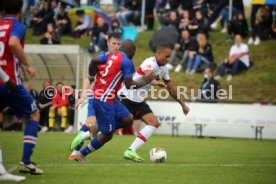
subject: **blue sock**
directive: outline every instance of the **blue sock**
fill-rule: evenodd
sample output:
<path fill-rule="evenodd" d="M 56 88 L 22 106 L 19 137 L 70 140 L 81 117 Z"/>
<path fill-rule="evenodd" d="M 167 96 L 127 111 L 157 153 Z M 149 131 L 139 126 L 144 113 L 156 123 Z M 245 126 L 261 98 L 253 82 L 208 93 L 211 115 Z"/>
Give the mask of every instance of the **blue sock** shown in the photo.
<path fill-rule="evenodd" d="M 37 141 L 38 123 L 37 121 L 29 120 L 26 122 L 26 126 L 24 132 L 23 144 L 24 143 L 23 149 L 22 162 L 27 165 L 31 163 L 30 159 L 34 149 L 35 145 Z"/>
<path fill-rule="evenodd" d="M 88 131 L 89 131 L 87 125 L 86 124 L 82 125 L 82 126 L 80 130 L 81 131 L 85 132 Z"/>
<path fill-rule="evenodd" d="M 92 141 L 84 148 L 80 151 L 83 156 L 85 156 L 92 152 L 93 151 L 94 151 L 98 149 L 103 146 L 103 144 L 99 142 L 98 138 L 96 137 L 94 137 Z"/>
<path fill-rule="evenodd" d="M 85 142 L 81 142 L 75 149 L 77 151 L 79 151 L 83 145 L 84 143 Z"/>

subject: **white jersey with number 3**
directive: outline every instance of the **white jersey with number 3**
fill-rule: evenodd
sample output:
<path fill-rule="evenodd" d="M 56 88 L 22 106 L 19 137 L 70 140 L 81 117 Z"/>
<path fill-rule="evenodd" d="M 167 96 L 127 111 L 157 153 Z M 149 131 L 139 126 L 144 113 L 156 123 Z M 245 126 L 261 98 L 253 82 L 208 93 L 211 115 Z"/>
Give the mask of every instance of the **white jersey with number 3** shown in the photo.
<path fill-rule="evenodd" d="M 165 81 L 170 81 L 171 79 L 169 75 L 168 68 L 165 66 L 159 66 L 155 58 L 156 57 L 150 57 L 143 61 L 143 62 L 140 66 L 140 67 L 135 73 L 133 77 L 133 80 L 140 83 L 143 82 L 144 78 L 145 71 L 153 71 L 156 76 L 157 76 L 157 81 L 158 79 L 162 79 Z M 121 90 L 121 94 L 122 93 L 130 100 L 136 102 L 143 102 L 147 96 L 148 91 L 150 88 L 151 84 L 150 83 L 138 89 L 127 89 L 125 86 L 125 84 Z"/>

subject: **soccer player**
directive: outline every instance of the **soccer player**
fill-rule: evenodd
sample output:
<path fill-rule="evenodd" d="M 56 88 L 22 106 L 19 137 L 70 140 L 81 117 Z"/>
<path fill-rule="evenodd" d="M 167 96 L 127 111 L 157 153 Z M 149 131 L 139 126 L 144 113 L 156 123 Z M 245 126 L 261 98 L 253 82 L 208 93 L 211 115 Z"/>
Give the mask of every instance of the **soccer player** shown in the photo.
<path fill-rule="evenodd" d="M 70 156 L 69 157 L 70 160 L 74 160 L 75 155 L 81 148 L 85 140 L 89 139 L 90 138 L 92 139 L 97 132 L 96 116 L 92 105 L 92 101 L 93 97 L 92 94 L 87 93 L 89 88 L 91 84 L 94 80 L 94 75 L 92 76 L 87 76 L 89 77 L 85 80 L 83 85 L 81 98 L 79 99 L 77 105 L 76 103 L 76 108 L 85 101 L 86 96 L 87 97 L 89 98 L 88 103 L 88 111 L 86 123 L 82 126 L 78 134 L 73 140 L 70 147 L 71 147 L 72 152 Z M 109 51 L 105 52 L 104 51 L 99 53 L 98 56 L 99 57 L 106 54 L 110 54 L 111 53 L 119 50 L 120 44 L 120 35 L 115 33 L 116 34 L 109 34 L 108 37 L 107 42 L 108 50 Z M 92 73 L 95 74 L 96 72 Z"/>
<path fill-rule="evenodd" d="M 35 72 L 32 66 L 29 62 L 23 50 L 25 33 L 26 33 L 26 28 L 19 21 L 22 14 L 22 0 L 6 0 L 4 8 L 6 16 L 0 21 L 0 67 L 2 71 L 0 73 L 0 112 L 8 106 L 13 110 L 19 119 L 27 118 L 26 126 L 25 126 L 23 143 L 24 141 L 22 159 L 19 165 L 19 171 L 21 172 L 39 175 L 43 173 L 43 171 L 35 166 L 31 161 L 31 157 L 37 141 L 37 137 L 39 114 L 34 100 L 24 87 L 19 77 L 19 69 L 22 62 L 25 67 L 25 69 L 30 77 L 34 77 Z"/>
<path fill-rule="evenodd" d="M 143 81 L 146 76 L 153 72 L 157 76 L 157 80 L 154 80 L 141 88 L 137 89 L 129 89 L 125 86 L 122 88 L 120 96 L 126 97 L 121 100 L 122 104 L 126 106 L 129 111 L 134 115 L 134 119 L 141 119 L 145 122 L 146 126 L 141 130 L 137 137 L 128 149 L 124 153 L 124 158 L 127 159 L 139 162 L 144 160 L 136 153 L 136 150 L 142 146 L 147 140 L 156 130 L 160 125 L 160 124 L 147 103 L 145 101 L 145 92 L 149 89 L 151 84 L 159 85 L 166 87 L 172 97 L 180 104 L 185 115 L 190 111 L 188 107 L 183 100 L 177 98 L 176 87 L 172 84 L 167 67 L 165 65 L 168 63 L 172 50 L 170 46 L 165 44 L 160 44 L 157 48 L 155 56 L 147 59 L 140 65 L 140 67 L 134 75 L 133 80 L 137 82 Z M 163 79 L 164 83 L 157 81 L 159 79 Z"/>
<path fill-rule="evenodd" d="M 132 80 L 132 75 L 134 72 L 134 66 L 131 60 L 135 53 L 136 48 L 132 41 L 127 40 L 122 43 L 120 50 L 122 52 L 116 52 L 109 55 L 104 55 L 98 58 L 92 59 L 89 68 L 89 75 L 92 76 L 94 70 L 98 65 L 98 71 L 96 76 L 96 80 L 95 84 L 93 88 L 94 97 L 92 103 L 95 113 L 97 119 L 97 123 L 99 132 L 98 135 L 93 138 L 92 141 L 75 156 L 75 161 L 81 161 L 85 160 L 87 155 L 95 151 L 103 146 L 104 144 L 112 139 L 115 128 L 120 128 L 131 125 L 133 122 L 133 117 L 130 113 L 120 102 L 116 97 L 116 95 L 123 81 L 128 89 L 132 86 L 138 88 L 144 85 L 153 79 L 154 75 L 148 75 L 144 80 L 140 82 L 136 82 Z"/>

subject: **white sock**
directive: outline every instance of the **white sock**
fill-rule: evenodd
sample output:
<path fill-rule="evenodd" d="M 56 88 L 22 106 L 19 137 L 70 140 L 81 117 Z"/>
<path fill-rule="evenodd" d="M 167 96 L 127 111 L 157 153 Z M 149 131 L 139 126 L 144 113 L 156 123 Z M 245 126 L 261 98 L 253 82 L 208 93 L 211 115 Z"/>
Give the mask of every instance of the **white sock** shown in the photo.
<path fill-rule="evenodd" d="M 2 151 L 1 146 L 0 144 L 0 174 L 2 174 L 6 173 L 6 171 L 3 165 L 2 155 Z"/>
<path fill-rule="evenodd" d="M 90 138 L 90 131 L 87 131 L 83 133 L 82 136 L 82 140 L 84 141 Z"/>
<path fill-rule="evenodd" d="M 134 141 L 129 148 L 130 149 L 134 151 L 135 151 L 143 145 L 147 140 L 155 131 L 157 128 L 153 126 L 150 125 L 146 125 L 140 132 Z"/>
<path fill-rule="evenodd" d="M 74 150 L 73 150 L 71 154 L 72 155 L 70 156 L 75 155 L 80 151 Z"/>

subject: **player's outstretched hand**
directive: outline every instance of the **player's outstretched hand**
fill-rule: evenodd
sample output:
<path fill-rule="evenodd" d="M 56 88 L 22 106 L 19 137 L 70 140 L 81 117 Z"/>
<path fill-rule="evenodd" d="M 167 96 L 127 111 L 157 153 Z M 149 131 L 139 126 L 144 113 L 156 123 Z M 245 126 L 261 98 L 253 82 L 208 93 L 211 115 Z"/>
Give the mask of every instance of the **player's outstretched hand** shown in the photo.
<path fill-rule="evenodd" d="M 31 76 L 31 78 L 34 77 L 36 74 L 34 68 L 31 66 L 27 67 L 26 66 L 26 70 L 30 78 Z"/>
<path fill-rule="evenodd" d="M 6 83 L 8 87 L 8 91 L 11 93 L 16 91 L 16 86 L 17 88 L 16 84 L 17 83 L 15 83 L 9 79 Z"/>
<path fill-rule="evenodd" d="M 76 105 L 75 106 L 76 109 L 78 109 L 79 105 L 81 105 L 85 100 L 84 96 L 83 98 L 82 96 L 78 101 Z"/>
<path fill-rule="evenodd" d="M 188 106 L 185 104 L 182 106 L 182 109 L 185 115 L 187 115 L 188 114 L 190 110 Z"/>

